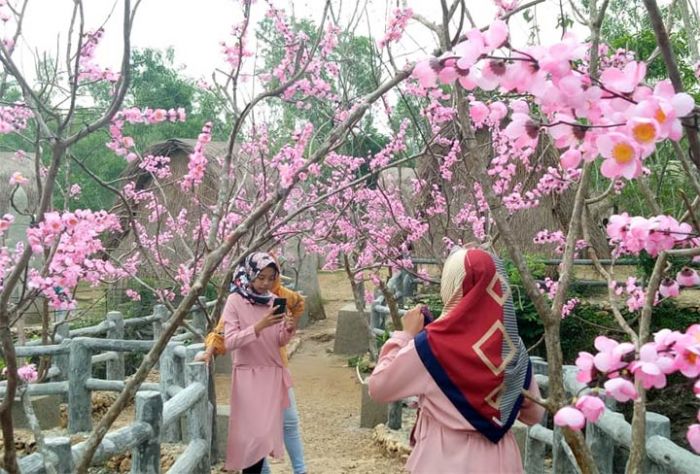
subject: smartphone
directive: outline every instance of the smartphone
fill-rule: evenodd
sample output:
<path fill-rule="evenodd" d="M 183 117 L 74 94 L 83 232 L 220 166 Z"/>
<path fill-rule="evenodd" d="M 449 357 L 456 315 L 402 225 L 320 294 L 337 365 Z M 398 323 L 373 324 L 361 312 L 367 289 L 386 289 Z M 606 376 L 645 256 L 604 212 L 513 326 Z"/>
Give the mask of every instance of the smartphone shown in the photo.
<path fill-rule="evenodd" d="M 421 309 L 421 314 L 423 315 L 424 321 L 424 326 L 426 326 L 434 321 L 434 317 L 432 313 L 428 307 L 426 306 L 422 306 Z"/>
<path fill-rule="evenodd" d="M 273 301 L 273 307 L 277 307 L 277 308 L 274 313 L 275 314 L 277 315 L 286 313 L 286 299 L 284 298 L 275 298 Z"/>

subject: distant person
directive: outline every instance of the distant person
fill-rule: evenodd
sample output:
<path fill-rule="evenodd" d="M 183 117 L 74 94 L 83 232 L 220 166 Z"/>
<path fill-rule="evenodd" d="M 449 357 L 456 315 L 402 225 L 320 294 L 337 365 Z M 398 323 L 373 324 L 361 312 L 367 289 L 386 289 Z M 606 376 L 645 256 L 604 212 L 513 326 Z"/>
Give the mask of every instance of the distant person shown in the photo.
<path fill-rule="evenodd" d="M 403 318 L 403 331 L 396 331 L 383 347 L 376 367 L 369 379 L 369 393 L 373 399 L 383 402 L 395 401 L 411 396 L 418 396 L 419 411 L 412 438 L 414 446 L 406 467 L 410 473 L 442 474 L 485 473 L 523 473 L 519 448 L 510 429 L 516 418 L 529 425 L 537 423 L 543 416 L 545 409 L 523 397 L 522 390 L 527 388 L 533 396 L 539 396 L 539 390 L 531 371 L 528 356 L 518 335 L 514 310 L 504 275 L 499 275 L 493 257 L 481 249 L 459 249 L 448 257 L 443 268 L 441 283 L 441 295 L 444 305 L 443 316 L 424 327 L 424 316 L 420 305 L 408 311 Z"/>
<path fill-rule="evenodd" d="M 298 417 L 284 348 L 295 332 L 298 318 L 303 310 L 303 301 L 298 294 L 279 286 L 280 270 L 274 259 L 267 253 L 257 252 L 248 256 L 234 276 L 232 293 L 228 298 L 217 330 L 207 337 L 205 353 L 198 358 L 208 360 L 213 353 L 222 353 L 221 340 L 226 351 L 233 351 L 231 383 L 230 415 L 225 466 L 226 470 L 240 470 L 244 473 L 262 473 L 268 455 L 280 458 L 283 454 L 283 441 L 287 441 L 287 446 L 294 465 L 294 472 L 305 472 L 301 439 L 298 426 Z M 287 298 L 287 313 L 276 315 L 273 300 L 276 296 Z M 220 331 L 223 324 L 223 337 Z"/>

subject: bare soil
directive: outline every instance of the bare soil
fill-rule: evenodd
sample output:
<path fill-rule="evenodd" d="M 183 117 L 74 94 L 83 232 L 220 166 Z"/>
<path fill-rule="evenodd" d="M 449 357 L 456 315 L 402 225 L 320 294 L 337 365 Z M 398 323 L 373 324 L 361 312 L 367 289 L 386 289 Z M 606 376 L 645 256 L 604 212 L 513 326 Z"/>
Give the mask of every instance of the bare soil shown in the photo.
<path fill-rule="evenodd" d="M 352 301 L 351 289 L 343 273 L 323 273 L 318 274 L 327 318 L 299 332 L 302 342 L 290 361 L 290 368 L 294 381 L 294 386 L 301 422 L 307 468 L 310 473 L 337 474 L 353 473 L 372 474 L 396 474 L 404 472 L 401 459 L 385 457 L 372 438 L 372 429 L 359 428 L 360 406 L 360 386 L 354 369 L 347 367 L 347 358 L 332 353 L 338 309 Z M 217 378 L 217 397 L 223 403 L 228 403 L 228 377 Z M 282 461 L 272 461 L 272 473 L 293 473 L 287 457 Z M 217 472 L 223 472 L 219 464 Z"/>

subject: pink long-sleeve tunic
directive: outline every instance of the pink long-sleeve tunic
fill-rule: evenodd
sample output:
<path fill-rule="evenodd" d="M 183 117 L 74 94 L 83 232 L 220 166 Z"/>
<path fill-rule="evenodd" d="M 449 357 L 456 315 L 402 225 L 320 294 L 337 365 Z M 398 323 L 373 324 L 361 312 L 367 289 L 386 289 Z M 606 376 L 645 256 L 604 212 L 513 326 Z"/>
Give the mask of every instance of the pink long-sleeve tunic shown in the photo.
<path fill-rule="evenodd" d="M 459 412 L 440 389 L 424 366 L 415 348 L 413 339 L 407 332 L 397 331 L 383 346 L 378 363 L 369 380 L 369 391 L 372 398 L 379 401 L 388 402 L 411 396 L 419 396 L 420 413 L 415 432 L 416 443 L 406 465 L 409 472 L 427 474 L 437 473 L 448 474 L 483 473 L 523 473 L 523 468 L 519 450 L 513 434 L 509 431 L 496 445 L 479 433 Z M 544 408 L 525 399 L 518 418 L 527 425 L 537 423 L 544 413 Z M 533 377 L 529 391 L 539 397 L 539 389 Z"/>
<path fill-rule="evenodd" d="M 282 323 L 263 329 L 257 336 L 253 327 L 269 310 L 271 306 L 255 305 L 234 292 L 229 296 L 223 311 L 225 349 L 232 352 L 232 365 L 230 411 L 225 468 L 229 470 L 241 469 L 251 466 L 266 456 L 282 457 L 284 453 L 283 434 L 283 410 L 289 406 L 288 391 L 292 384 L 290 373 L 283 365 L 280 354 L 280 347 L 288 343 L 294 332 L 294 328 L 288 328 Z"/>

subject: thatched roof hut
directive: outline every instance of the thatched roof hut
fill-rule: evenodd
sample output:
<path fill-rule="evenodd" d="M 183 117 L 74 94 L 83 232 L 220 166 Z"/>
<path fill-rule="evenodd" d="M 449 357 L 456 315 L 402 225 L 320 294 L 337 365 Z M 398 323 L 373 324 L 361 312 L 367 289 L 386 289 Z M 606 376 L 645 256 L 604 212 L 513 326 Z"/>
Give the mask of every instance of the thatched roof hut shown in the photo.
<path fill-rule="evenodd" d="M 137 191 L 154 191 L 167 209 L 167 214 L 175 218 L 184 210 L 187 214 L 188 223 L 198 222 L 201 217 L 210 214 L 209 208 L 216 203 L 221 168 L 217 158 L 225 153 L 225 143 L 211 142 L 206 146 L 206 155 L 209 162 L 202 183 L 189 192 L 183 191 L 180 185 L 181 178 L 188 173 L 189 156 L 193 151 L 196 140 L 190 139 L 170 139 L 152 146 L 143 155 L 162 156 L 169 158 L 170 177 L 158 181 L 158 187 L 155 186 L 152 174 L 140 168 L 137 161 L 130 163 L 122 174 L 122 179 L 133 182 Z M 194 226 L 185 230 L 185 237 L 175 238 L 166 245 L 160 245 L 158 258 L 168 262 L 168 266 L 173 268 L 191 258 L 190 246 L 195 244 L 197 237 L 192 235 Z M 136 247 L 136 240 L 129 227 L 127 210 L 121 202 L 116 202 L 113 211 L 121 216 L 123 233 L 112 237 L 105 245 L 113 254 L 123 257 L 133 252 Z M 165 216 L 155 223 L 148 218 L 152 212 L 141 203 L 130 203 L 136 222 L 143 226 L 149 236 L 155 235 L 164 229 Z M 143 271 L 147 275 L 157 277 L 159 272 Z"/>

